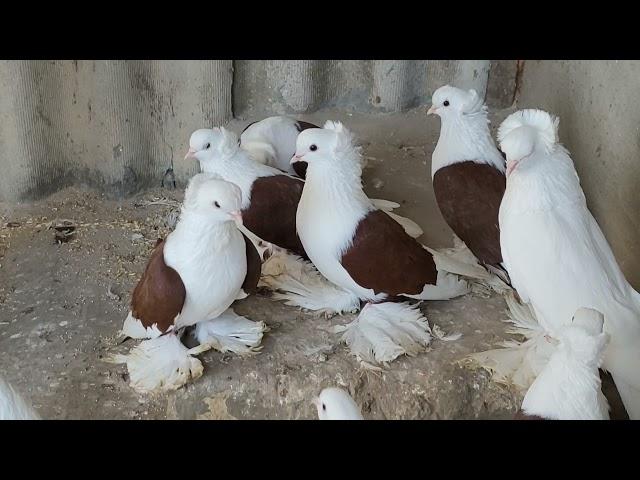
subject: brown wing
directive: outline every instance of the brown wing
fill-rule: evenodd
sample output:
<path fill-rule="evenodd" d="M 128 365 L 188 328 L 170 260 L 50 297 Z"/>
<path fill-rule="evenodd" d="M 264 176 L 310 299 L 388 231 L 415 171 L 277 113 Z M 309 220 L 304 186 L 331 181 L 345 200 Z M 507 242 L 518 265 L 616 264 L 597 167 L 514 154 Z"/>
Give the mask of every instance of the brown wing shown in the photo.
<path fill-rule="evenodd" d="M 306 178 L 307 162 L 297 162 L 293 164 L 293 168 L 297 175 L 302 178 Z M 320 127 L 311 123 L 302 121 L 296 121 L 296 127 L 299 133 L 304 130 L 312 128 L 320 128 Z"/>
<path fill-rule="evenodd" d="M 138 319 L 145 328 L 150 327 L 155 323 L 160 331 L 164 333 L 173 323 L 175 318 L 182 310 L 186 296 L 186 291 L 183 283 L 178 273 L 172 268 L 165 264 L 163 253 L 164 241 L 159 241 L 153 251 L 146 268 L 132 295 L 131 310 L 134 318 Z"/>
<path fill-rule="evenodd" d="M 441 168 L 434 176 L 433 183 L 434 191 L 439 208 L 445 220 L 457 236 L 464 241 L 467 246 L 482 263 L 498 266 L 502 261 L 498 215 L 501 202 L 504 194 L 506 181 L 503 173 L 489 165 L 467 161 Z"/>
<path fill-rule="evenodd" d="M 242 212 L 244 225 L 256 235 L 266 241 L 291 251 L 307 259 L 307 257 L 296 231 L 296 211 L 302 192 L 304 183 L 297 179 L 283 175 L 277 175 L 266 177 L 261 177 L 254 181 L 251 190 L 251 205 Z"/>
<path fill-rule="evenodd" d="M 252 242 L 243 234 L 246 248 L 247 264 L 247 273 L 242 288 L 245 293 L 250 294 L 254 294 L 257 290 L 258 283 L 261 275 L 262 260 L 261 259 L 259 253 Z"/>
<path fill-rule="evenodd" d="M 420 294 L 425 284 L 436 284 L 437 271 L 431 254 L 404 231 L 403 227 L 382 211 L 372 211 L 360 222 L 356 230 L 352 246 L 342 255 L 341 264 L 361 287 L 373 289 L 376 294 L 382 292 L 392 296 L 403 294 Z"/>

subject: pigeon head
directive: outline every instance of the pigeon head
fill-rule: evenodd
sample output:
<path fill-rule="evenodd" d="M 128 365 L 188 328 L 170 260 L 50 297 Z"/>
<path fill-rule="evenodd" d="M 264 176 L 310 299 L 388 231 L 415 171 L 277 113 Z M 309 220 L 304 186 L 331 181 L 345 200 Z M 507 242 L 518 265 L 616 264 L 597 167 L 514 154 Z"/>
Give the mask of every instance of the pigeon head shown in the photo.
<path fill-rule="evenodd" d="M 204 170 L 208 163 L 233 155 L 239 148 L 239 140 L 236 134 L 222 127 L 216 127 L 212 129 L 199 129 L 192 133 L 189 143 L 189 149 L 184 159 L 197 159 Z"/>
<path fill-rule="evenodd" d="M 361 172 L 360 148 L 354 144 L 353 134 L 339 122 L 327 121 L 322 129 L 318 128 L 312 128 L 304 130 L 298 135 L 296 143 L 296 151 L 290 163 L 305 162 L 312 170 L 314 165 L 329 165 L 338 171 L 356 169 L 358 176 Z"/>
<path fill-rule="evenodd" d="M 569 352 L 574 359 L 582 361 L 596 367 L 600 365 L 603 353 L 608 343 L 609 338 L 608 334 L 603 332 L 604 322 L 604 317 L 602 313 L 596 310 L 589 308 L 580 308 L 575 313 L 571 324 L 566 326 L 559 330 L 558 337 L 560 344 L 559 348 Z"/>
<path fill-rule="evenodd" d="M 427 112 L 428 115 L 434 114 L 439 116 L 443 119 L 468 115 L 485 111 L 484 103 L 475 90 L 465 90 L 452 86 L 446 85 L 437 89 L 432 96 L 432 105 Z"/>
<path fill-rule="evenodd" d="M 205 215 L 209 219 L 222 223 L 232 221 L 238 223 L 242 223 L 242 219 L 240 211 L 242 194 L 240 188 L 236 185 L 209 174 L 201 173 L 193 177 L 190 181 L 185 192 L 185 196 L 183 207 L 185 210 Z"/>
<path fill-rule="evenodd" d="M 551 154 L 557 145 L 557 135 L 559 119 L 542 110 L 528 109 L 516 112 L 507 117 L 499 127 L 498 136 L 501 151 L 506 155 L 507 165 L 507 177 L 514 171 L 516 167 L 535 153 Z"/>
<path fill-rule="evenodd" d="M 314 405 L 316 406 L 319 420 L 364 420 L 356 403 L 345 390 L 338 388 L 325 388 L 314 401 Z"/>

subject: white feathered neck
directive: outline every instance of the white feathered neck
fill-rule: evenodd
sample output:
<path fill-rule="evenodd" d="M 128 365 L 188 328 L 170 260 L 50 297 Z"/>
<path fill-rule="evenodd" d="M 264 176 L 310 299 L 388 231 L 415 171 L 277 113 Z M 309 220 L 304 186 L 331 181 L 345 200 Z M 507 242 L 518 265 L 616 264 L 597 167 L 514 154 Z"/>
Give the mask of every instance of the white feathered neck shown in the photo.
<path fill-rule="evenodd" d="M 250 154 L 238 146 L 238 137 L 227 132 L 220 146 L 204 160 L 200 162 L 202 172 L 219 175 L 223 179 L 239 186 L 242 192 L 242 209 L 248 208 L 250 201 L 250 197 L 252 184 L 257 178 L 284 174 L 280 170 L 260 163 L 251 158 Z"/>
<path fill-rule="evenodd" d="M 487 107 L 483 105 L 469 113 L 443 116 L 438 142 L 432 156 L 432 177 L 443 167 L 466 161 L 488 164 L 505 173 L 505 163 L 492 138 L 489 128 L 490 121 L 487 116 Z"/>

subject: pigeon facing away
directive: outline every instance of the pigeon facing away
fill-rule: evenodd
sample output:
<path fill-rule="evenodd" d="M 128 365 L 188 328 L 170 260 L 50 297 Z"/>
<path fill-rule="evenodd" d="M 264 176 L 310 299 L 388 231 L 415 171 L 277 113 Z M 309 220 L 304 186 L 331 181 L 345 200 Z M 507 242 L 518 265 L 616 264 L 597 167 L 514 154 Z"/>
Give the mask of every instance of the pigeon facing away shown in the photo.
<path fill-rule="evenodd" d="M 315 125 L 307 122 L 296 120 L 287 116 L 273 116 L 251 124 L 247 126 L 240 136 L 240 145 L 243 150 L 247 151 L 255 161 L 278 169 L 291 174 L 295 174 L 305 179 L 306 165 L 302 163 L 291 165 L 290 161 L 295 152 L 295 145 L 298 134 L 302 131 L 309 128 L 320 128 Z"/>
<path fill-rule="evenodd" d="M 475 90 L 467 91 L 446 85 L 434 91 L 432 99 L 433 104 L 427 113 L 437 115 L 442 119 L 439 139 L 432 156 L 432 176 L 434 192 L 438 206 L 447 224 L 466 245 L 482 264 L 503 270 L 498 215 L 505 188 L 505 160 L 496 147 L 490 133 L 486 106 Z"/>
<path fill-rule="evenodd" d="M 550 420 L 609 420 L 609 404 L 601 391 L 601 381 L 598 370 L 608 341 L 608 335 L 603 332 L 604 319 L 601 313 L 591 309 L 582 308 L 576 312 L 572 324 L 563 327 L 559 330 L 558 339 L 559 344 L 543 370 L 528 390 L 522 405 L 522 415 L 535 418 Z"/>
<path fill-rule="evenodd" d="M 364 420 L 359 407 L 347 392 L 343 389 L 332 387 L 334 388 L 325 388 L 313 402 L 317 409 L 318 416 L 319 420 Z"/>
<path fill-rule="evenodd" d="M 467 293 L 468 285 L 454 276 L 438 270 L 431 253 L 408 234 L 400 225 L 374 206 L 362 189 L 360 151 L 354 144 L 350 132 L 340 123 L 328 121 L 323 129 L 307 129 L 298 136 L 296 154 L 291 162 L 304 161 L 308 164 L 307 177 L 297 213 L 297 229 L 308 256 L 322 275 L 331 282 L 369 304 L 363 309 L 358 319 L 343 337 L 352 348 L 352 352 L 368 362 L 387 361 L 403 353 L 415 354 L 429 342 L 428 325 L 419 311 L 400 304 L 379 303 L 388 300 L 445 300 Z"/>
<path fill-rule="evenodd" d="M 0 420 L 40 420 L 39 416 L 34 410 L 7 381 L 0 377 Z"/>
<path fill-rule="evenodd" d="M 604 355 L 603 368 L 611 373 L 630 418 L 640 419 L 640 337 L 640 296 L 626 280 L 603 233 L 589 210 L 573 163 L 566 149 L 558 143 L 558 119 L 541 110 L 523 110 L 510 115 L 499 128 L 498 136 L 502 150 L 507 156 L 507 185 L 499 216 L 503 259 L 513 285 L 524 302 L 530 303 L 541 326 L 551 337 L 555 337 L 559 329 L 570 322 L 575 311 L 582 307 L 595 309 L 604 315 L 604 331 L 610 335 L 610 342 Z"/>
<path fill-rule="evenodd" d="M 110 360 L 116 363 L 127 363 L 132 385 L 138 391 L 177 389 L 191 378 L 198 378 L 202 373 L 202 363 L 191 356 L 220 344 L 220 336 L 214 333 L 220 329 L 229 333 L 228 319 L 238 317 L 229 308 L 234 301 L 245 297 L 257 288 L 261 265 L 261 260 L 252 243 L 243 236 L 236 223 L 242 222 L 240 213 L 241 193 L 237 186 L 206 174 L 199 174 L 192 178 L 187 188 L 179 220 L 175 230 L 154 249 L 145 271 L 133 293 L 130 311 L 123 328 L 123 333 L 134 338 L 151 338 L 136 346 L 128 356 L 117 355 Z M 263 325 L 239 317 L 231 342 L 235 343 L 244 330 L 251 334 L 242 346 L 249 351 L 258 344 L 262 337 Z M 189 351 L 180 341 L 179 337 L 185 327 L 196 325 L 200 328 L 203 323 L 207 325 L 206 330 L 196 330 L 201 345 Z"/>

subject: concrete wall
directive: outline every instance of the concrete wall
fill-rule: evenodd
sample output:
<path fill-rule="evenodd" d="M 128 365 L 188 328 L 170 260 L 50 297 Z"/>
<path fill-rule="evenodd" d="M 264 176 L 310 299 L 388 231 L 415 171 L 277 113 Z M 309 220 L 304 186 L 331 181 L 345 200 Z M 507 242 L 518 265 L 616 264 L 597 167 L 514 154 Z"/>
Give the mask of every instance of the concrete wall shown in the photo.
<path fill-rule="evenodd" d="M 191 132 L 198 128 L 221 125 L 233 118 L 259 118 L 265 115 L 287 113 L 306 113 L 329 107 L 365 112 L 397 112 L 429 103 L 432 91 L 444 83 L 451 83 L 466 88 L 474 88 L 490 102 L 499 105 L 511 103 L 515 78 L 503 61 L 493 64 L 488 60 L 449 61 L 300 61 L 0 61 L 0 160 L 4 177 L 0 185 L 0 200 L 14 201 L 39 197 L 73 183 L 81 183 L 100 188 L 109 195 L 122 196 L 159 183 L 165 170 L 174 165 L 178 182 L 183 184 L 194 172 L 194 165 L 181 162 Z M 486 92 L 491 67 L 493 80 L 504 86 Z"/>
<path fill-rule="evenodd" d="M 638 102 L 640 95 L 640 61 L 525 61 L 517 108 L 537 107 L 560 116 L 559 136 L 562 142 L 570 151 L 580 177 L 589 207 L 603 230 L 627 278 L 636 288 L 640 288 L 640 109 Z"/>

